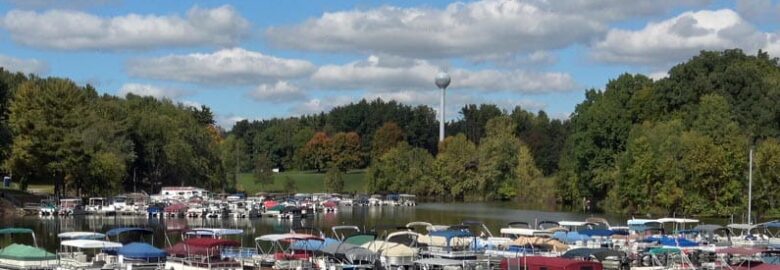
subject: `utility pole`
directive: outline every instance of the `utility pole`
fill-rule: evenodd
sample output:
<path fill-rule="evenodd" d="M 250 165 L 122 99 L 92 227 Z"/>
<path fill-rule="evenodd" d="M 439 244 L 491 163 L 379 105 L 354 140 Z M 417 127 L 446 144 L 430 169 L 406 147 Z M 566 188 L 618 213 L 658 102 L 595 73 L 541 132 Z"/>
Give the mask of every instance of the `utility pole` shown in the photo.
<path fill-rule="evenodd" d="M 752 224 L 752 188 L 753 160 L 753 147 L 751 147 L 749 153 L 749 178 L 748 205 L 748 224 Z"/>

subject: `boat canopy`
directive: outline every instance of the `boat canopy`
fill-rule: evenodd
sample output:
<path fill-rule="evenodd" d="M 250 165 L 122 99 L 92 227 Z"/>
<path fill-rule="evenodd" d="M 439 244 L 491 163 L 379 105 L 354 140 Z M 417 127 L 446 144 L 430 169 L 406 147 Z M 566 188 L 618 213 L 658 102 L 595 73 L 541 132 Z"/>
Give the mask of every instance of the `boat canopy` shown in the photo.
<path fill-rule="evenodd" d="M 76 240 L 65 240 L 60 243 L 61 246 L 72 247 L 82 249 L 117 249 L 122 247 L 122 243 L 107 241 L 97 240 L 81 239 Z"/>
<path fill-rule="evenodd" d="M 590 237 L 586 235 L 578 233 L 579 232 L 563 232 L 559 231 L 554 233 L 552 237 L 561 241 L 565 243 L 573 243 L 579 241 L 586 241 L 590 240 Z"/>
<path fill-rule="evenodd" d="M 324 247 L 319 251 L 325 254 L 337 257 L 344 257 L 351 261 L 372 261 L 376 258 L 376 253 L 369 250 L 360 246 L 347 243 L 333 243 Z"/>
<path fill-rule="evenodd" d="M 627 225 L 631 226 L 632 225 L 645 225 L 648 223 L 659 223 L 661 222 L 656 219 L 631 219 L 627 221 Z"/>
<path fill-rule="evenodd" d="M 573 249 L 566 252 L 560 257 L 565 258 L 573 259 L 578 258 L 586 258 L 595 257 L 599 261 L 603 261 L 609 257 L 624 257 L 627 255 L 623 252 L 606 248 L 576 248 L 578 249 Z"/>
<path fill-rule="evenodd" d="M 269 234 L 260 236 L 255 238 L 255 241 L 259 241 L 276 242 L 280 241 L 299 240 L 314 240 L 322 238 L 312 235 L 308 234 L 289 233 L 285 234 Z"/>
<path fill-rule="evenodd" d="M 753 224 L 728 224 L 726 227 L 730 229 L 742 230 L 746 230 L 749 231 L 758 227 L 759 227 L 759 225 Z"/>
<path fill-rule="evenodd" d="M 27 228 L 20 228 L 12 227 L 10 228 L 6 228 L 0 229 L 0 235 L 11 234 L 31 234 L 35 232 L 31 229 Z"/>
<path fill-rule="evenodd" d="M 240 243 L 234 240 L 219 239 L 211 238 L 190 238 L 186 239 L 182 242 L 187 246 L 200 247 L 209 248 L 221 246 L 240 246 Z"/>
<path fill-rule="evenodd" d="M 771 228 L 780 228 L 780 220 L 774 220 L 776 221 L 767 222 L 762 224 L 764 227 Z"/>
<path fill-rule="evenodd" d="M 153 234 L 152 230 L 147 228 L 133 227 L 122 227 L 120 228 L 115 228 L 108 231 L 106 233 L 107 236 L 116 236 L 125 233 L 135 232 L 143 234 Z"/>
<path fill-rule="evenodd" d="M 532 227 L 529 223 L 521 221 L 516 221 L 514 222 L 510 222 L 506 225 L 510 228 L 526 228 L 531 229 Z"/>
<path fill-rule="evenodd" d="M 681 223 L 679 224 L 688 223 L 697 223 L 701 222 L 697 219 L 676 218 L 675 218 L 663 218 L 656 220 L 661 223 Z"/>
<path fill-rule="evenodd" d="M 558 224 L 565 227 L 567 226 L 572 227 L 578 227 L 590 225 L 590 223 L 582 221 L 559 221 Z"/>
<path fill-rule="evenodd" d="M 194 228 L 186 233 L 187 235 L 210 236 L 217 236 L 236 235 L 240 235 L 244 233 L 244 231 L 240 229 L 234 229 L 212 228 Z"/>
<path fill-rule="evenodd" d="M 294 250 L 303 251 L 320 251 L 324 246 L 336 243 L 339 243 L 339 241 L 335 239 L 331 238 L 327 238 L 323 239 L 311 239 L 296 241 L 290 244 L 290 249 Z"/>
<path fill-rule="evenodd" d="M 504 235 L 513 235 L 530 236 L 534 236 L 532 235 L 540 230 L 538 230 L 526 228 L 519 228 L 512 227 L 508 228 L 502 228 L 500 229 L 500 233 Z"/>
<path fill-rule="evenodd" d="M 344 239 L 344 243 L 347 243 L 359 246 L 371 241 L 373 241 L 377 238 L 375 234 L 355 234 L 357 235 L 352 235 Z"/>
<path fill-rule="evenodd" d="M 410 231 L 399 231 L 388 234 L 385 238 L 385 241 L 388 242 L 404 244 L 404 245 L 411 246 L 416 244 L 420 235 L 418 233 Z"/>
<path fill-rule="evenodd" d="M 62 240 L 88 239 L 93 239 L 91 240 L 99 239 L 103 239 L 107 236 L 105 234 L 94 232 L 66 232 L 58 234 L 58 238 Z"/>
<path fill-rule="evenodd" d="M 615 235 L 628 235 L 628 231 L 616 230 L 618 231 L 613 230 L 603 229 L 585 229 L 587 230 L 582 230 L 578 231 L 578 233 L 589 236 L 608 237 Z"/>
<path fill-rule="evenodd" d="M 528 246 L 539 247 L 543 247 L 559 251 L 567 250 L 570 247 L 557 239 L 550 238 L 534 237 L 520 237 L 516 239 L 510 244 L 513 246 L 527 247 Z"/>
<path fill-rule="evenodd" d="M 134 242 L 126 245 L 117 250 L 117 254 L 121 255 L 127 258 L 138 259 L 146 259 L 163 258 L 167 256 L 167 252 L 154 247 L 146 243 Z"/>
<path fill-rule="evenodd" d="M 453 238 L 472 237 L 473 236 L 471 232 L 464 230 L 444 230 L 440 231 L 434 231 L 429 233 L 428 235 L 430 236 L 434 236 L 443 237 L 448 241 L 452 239 Z"/>
<path fill-rule="evenodd" d="M 363 244 L 362 247 L 379 254 L 384 256 L 399 257 L 412 257 L 416 254 L 415 250 L 403 244 L 378 240 Z"/>
<path fill-rule="evenodd" d="M 651 242 L 659 242 L 662 246 L 681 247 L 695 247 L 699 245 L 698 243 L 685 238 L 679 238 L 673 237 L 664 236 L 660 237 L 649 237 L 644 240 Z"/>
<path fill-rule="evenodd" d="M 43 249 L 21 244 L 12 244 L 4 248 L 0 249 L 0 259 L 5 259 L 21 261 L 32 261 L 53 260 L 57 260 L 57 255 L 50 253 Z"/>

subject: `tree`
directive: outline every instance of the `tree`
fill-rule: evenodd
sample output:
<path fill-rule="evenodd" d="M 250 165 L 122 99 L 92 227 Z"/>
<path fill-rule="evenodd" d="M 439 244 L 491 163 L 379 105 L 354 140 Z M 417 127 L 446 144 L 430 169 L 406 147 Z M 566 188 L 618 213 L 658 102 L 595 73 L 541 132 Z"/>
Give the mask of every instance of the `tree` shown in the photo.
<path fill-rule="evenodd" d="M 764 214 L 771 209 L 776 209 L 780 208 L 780 178 L 780 141 L 774 138 L 770 138 L 761 142 L 756 146 L 755 163 L 755 168 L 753 188 L 753 207 L 755 210 L 757 219 L 761 219 Z"/>
<path fill-rule="evenodd" d="M 519 194 L 523 199 L 528 200 L 535 199 L 545 194 L 545 190 L 541 190 L 541 183 L 540 183 L 542 175 L 541 171 L 537 168 L 532 155 L 528 147 L 521 143 L 518 149 L 517 160 L 517 164 L 514 169 L 514 173 L 517 178 Z"/>
<path fill-rule="evenodd" d="M 329 156 L 327 159 L 332 163 L 327 165 L 335 167 L 343 172 L 360 167 L 363 159 L 362 155 L 360 138 L 358 134 L 354 132 L 345 133 L 339 132 L 334 135 L 331 139 L 327 141 L 326 146 L 328 148 Z"/>
<path fill-rule="evenodd" d="M 301 160 L 301 167 L 304 169 L 314 169 L 318 172 L 322 172 L 322 170 L 329 166 L 331 159 L 330 139 L 326 133 L 322 132 L 317 132 L 312 137 L 299 151 L 299 156 Z"/>
<path fill-rule="evenodd" d="M 519 152 L 520 142 L 513 134 L 514 126 L 510 118 L 506 116 L 499 116 L 488 121 L 486 125 L 486 135 L 479 146 L 479 166 L 477 179 L 478 183 L 477 190 L 484 194 L 486 199 L 510 199 L 516 197 L 519 186 L 514 168 L 518 165 L 517 156 Z"/>
<path fill-rule="evenodd" d="M 436 195 L 441 194 L 442 189 L 436 186 L 432 179 L 430 169 L 433 162 L 433 157 L 424 149 L 412 147 L 405 142 L 401 142 L 400 144 L 383 155 L 375 162 L 371 166 L 366 173 L 367 191 L 373 193 L 385 192 L 408 193 L 423 195 Z"/>
<path fill-rule="evenodd" d="M 261 186 L 265 185 L 266 186 L 272 184 L 274 179 L 273 176 L 274 172 L 273 171 L 273 165 L 271 161 L 265 154 L 261 153 L 255 158 L 254 171 L 254 177 L 255 183 Z"/>
<path fill-rule="evenodd" d="M 344 176 L 343 172 L 339 169 L 335 167 L 331 167 L 326 173 L 324 179 L 324 191 L 332 193 L 338 193 L 343 192 L 344 188 Z"/>
<path fill-rule="evenodd" d="M 404 131 L 394 122 L 385 122 L 373 135 L 371 151 L 371 156 L 372 160 L 377 159 L 386 152 L 390 149 L 394 147 L 400 142 L 404 140 Z"/>
<path fill-rule="evenodd" d="M 440 143 L 439 151 L 434 162 L 434 168 L 436 180 L 443 186 L 447 193 L 455 198 L 462 199 L 467 195 L 478 195 L 476 194 L 468 194 L 477 189 L 477 183 L 476 179 L 479 162 L 478 158 L 476 145 L 472 142 L 463 134 L 457 134 L 459 135 L 447 137 L 444 141 Z"/>
<path fill-rule="evenodd" d="M 222 167 L 225 168 L 226 176 L 225 182 L 223 182 L 222 190 L 236 188 L 237 186 L 239 175 L 242 171 L 248 171 L 244 169 L 252 162 L 250 158 L 245 151 L 240 150 L 247 148 L 243 141 L 239 139 L 234 135 L 230 135 L 220 144 L 221 153 Z M 180 153 L 182 154 L 171 154 L 178 156 L 190 156 L 187 154 Z M 172 148 L 171 150 L 176 149 L 180 149 L 178 148 Z"/>

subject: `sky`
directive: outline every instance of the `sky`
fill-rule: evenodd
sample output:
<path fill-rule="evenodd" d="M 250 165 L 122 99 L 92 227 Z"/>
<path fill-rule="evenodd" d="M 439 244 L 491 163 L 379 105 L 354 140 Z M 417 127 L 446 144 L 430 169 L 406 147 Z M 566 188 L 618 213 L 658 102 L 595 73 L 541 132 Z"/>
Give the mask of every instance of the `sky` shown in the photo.
<path fill-rule="evenodd" d="M 244 1 L 14 0 L 0 0 L 0 66 L 12 71 L 70 78 L 80 85 L 91 84 L 102 93 L 123 96 L 130 93 L 171 100 L 189 106 L 210 106 L 219 125 L 228 129 L 239 119 L 256 120 L 316 113 L 363 99 L 395 100 L 410 105 L 440 106 L 434 78 L 439 71 L 447 71 L 453 79 L 447 91 L 446 117 L 450 120 L 460 117 L 457 112 L 464 104 L 493 103 L 509 111 L 517 105 L 531 111 L 545 110 L 551 117 L 568 118 L 589 88 L 603 89 L 608 81 L 624 73 L 641 73 L 656 79 L 664 78 L 668 69 L 702 51 L 740 48 L 752 55 L 760 49 L 780 57 L 780 2 L 771 0 L 624 0 L 410 1 L 330 1 L 322 0 Z"/>

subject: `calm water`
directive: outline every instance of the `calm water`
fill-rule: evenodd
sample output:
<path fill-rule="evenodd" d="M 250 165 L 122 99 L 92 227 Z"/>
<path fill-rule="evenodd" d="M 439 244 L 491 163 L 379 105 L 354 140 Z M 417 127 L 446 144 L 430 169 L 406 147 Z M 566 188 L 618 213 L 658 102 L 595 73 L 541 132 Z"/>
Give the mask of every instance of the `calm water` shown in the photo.
<path fill-rule="evenodd" d="M 143 217 L 96 217 L 90 216 L 71 218 L 48 218 L 42 219 L 34 216 L 2 220 L 0 224 L 4 227 L 21 227 L 32 228 L 36 233 L 39 245 L 50 251 L 56 250 L 59 244 L 57 234 L 61 232 L 76 231 L 84 231 L 105 232 L 111 228 L 140 226 L 153 228 L 155 232 L 153 240 L 157 247 L 166 247 L 166 237 L 174 243 L 180 240 L 179 232 L 166 230 L 166 228 L 185 227 L 214 227 L 244 229 L 245 234 L 242 240 L 244 246 L 253 246 L 255 237 L 265 234 L 289 232 L 291 227 L 312 227 L 322 229 L 326 234 L 330 234 L 330 227 L 337 225 L 355 225 L 368 230 L 378 225 L 403 225 L 412 221 L 424 221 L 436 224 L 456 224 L 466 220 L 477 220 L 486 224 L 493 233 L 497 235 L 500 228 L 510 221 L 523 221 L 531 223 L 546 220 L 582 220 L 593 215 L 581 213 L 523 210 L 517 203 L 424 203 L 414 207 L 343 207 L 336 213 L 321 213 L 311 218 L 307 218 L 295 223 L 274 218 L 244 219 L 151 219 Z M 30 237 L 6 238 L 1 240 L 0 247 L 13 242 L 32 244 Z M 627 217 L 597 215 L 608 219 L 612 225 L 625 224 Z M 725 219 L 713 222 L 724 223 Z"/>

